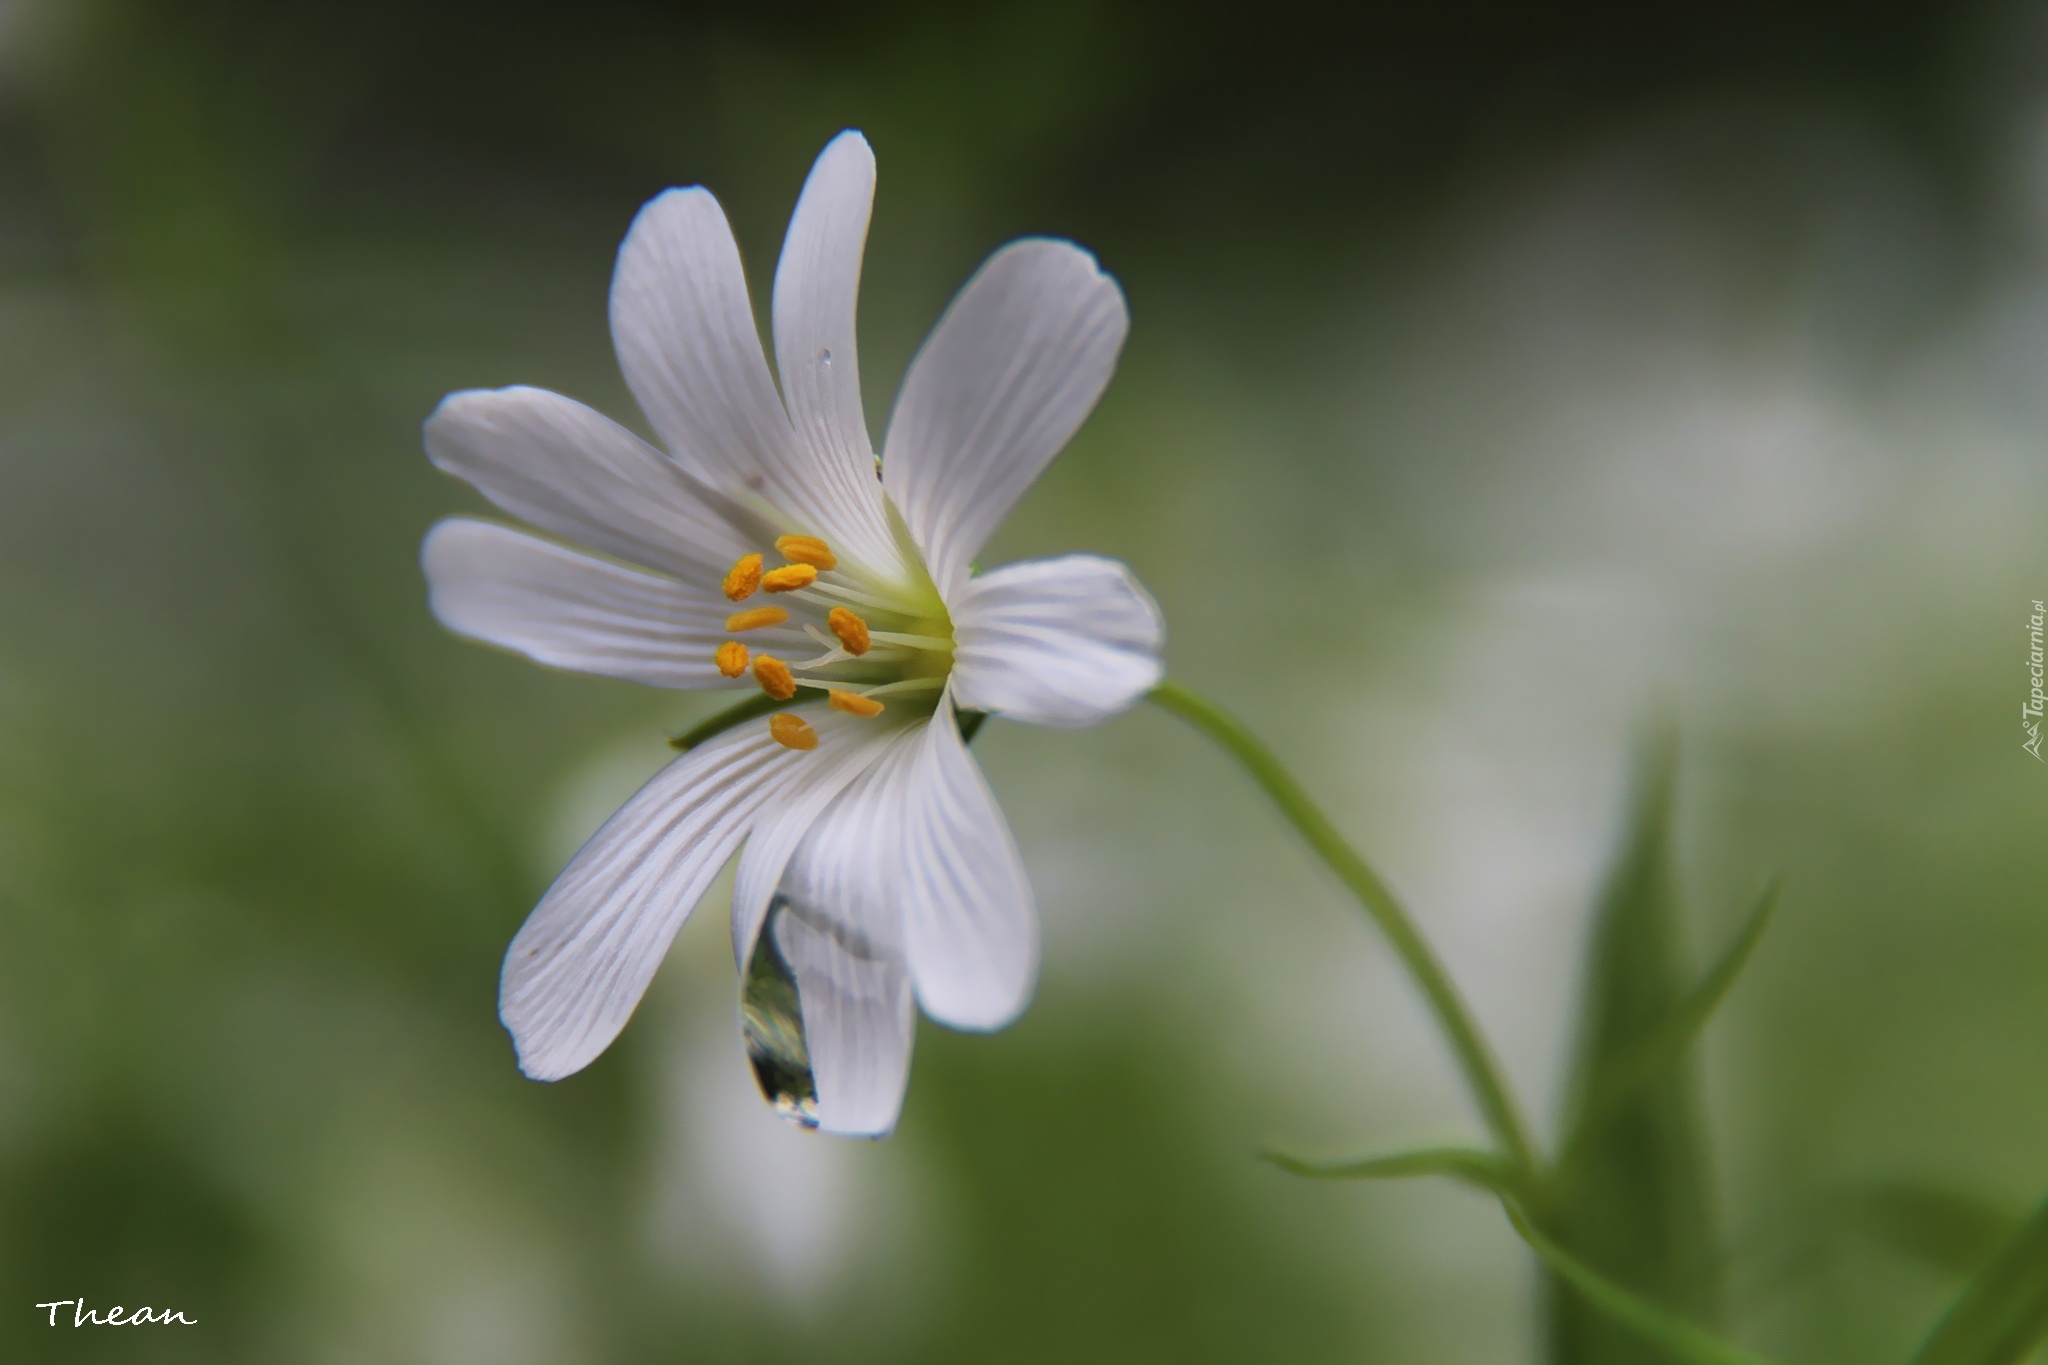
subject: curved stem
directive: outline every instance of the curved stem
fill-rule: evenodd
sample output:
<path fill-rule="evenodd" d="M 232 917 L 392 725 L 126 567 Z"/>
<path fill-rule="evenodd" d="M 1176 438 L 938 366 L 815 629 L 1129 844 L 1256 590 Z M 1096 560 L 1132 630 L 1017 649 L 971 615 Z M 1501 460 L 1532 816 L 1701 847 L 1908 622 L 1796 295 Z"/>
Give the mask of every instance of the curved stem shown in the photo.
<path fill-rule="evenodd" d="M 1350 845 L 1269 749 L 1236 719 L 1183 686 L 1165 680 L 1149 694 L 1152 701 L 1200 730 L 1234 756 L 1321 858 L 1355 896 L 1383 932 L 1426 999 L 1447 1038 L 1487 1124 L 1511 1162 L 1532 1179 L 1540 1175 L 1539 1157 L 1498 1063 L 1459 992 L 1435 954 L 1396 897 L 1367 862 Z"/>

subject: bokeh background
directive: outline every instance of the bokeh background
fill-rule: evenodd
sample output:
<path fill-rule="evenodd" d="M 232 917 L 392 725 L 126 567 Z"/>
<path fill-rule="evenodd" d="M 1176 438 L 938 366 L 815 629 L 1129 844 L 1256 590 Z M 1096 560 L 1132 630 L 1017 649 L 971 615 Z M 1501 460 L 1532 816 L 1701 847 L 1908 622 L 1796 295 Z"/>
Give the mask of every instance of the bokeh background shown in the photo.
<path fill-rule="evenodd" d="M 1789 1362 L 1903 1360 L 1959 1281 L 1898 1228 L 1916 1210 L 2012 1218 L 2048 1190 L 2048 770 L 2021 751 L 2027 616 L 2048 572 L 2048 8 L 1954 2 L 1237 4 L 1092 0 L 714 6 L 398 0 L 6 0 L 0 18 L 0 1345 L 7 1360 L 286 1362 L 1537 1361 L 1539 1294 L 1532 1262 L 1489 1203 L 1453 1188 L 1307 1184 L 1253 1160 L 1266 1143 L 1333 1154 L 1478 1133 L 1442 1048 L 1380 942 L 1219 755 L 1154 711 L 1073 735 L 991 724 L 977 744 L 1041 895 L 1049 952 L 1033 1010 L 995 1038 L 922 1027 L 900 1134 L 870 1145 L 795 1132 L 759 1105 L 740 1051 L 721 892 L 694 919 L 619 1045 L 560 1085 L 523 1082 L 493 1012 L 499 955 L 552 873 L 706 703 L 544 670 L 446 637 L 425 613 L 415 548 L 434 518 L 481 504 L 426 465 L 417 424 L 446 390 L 521 382 L 559 389 L 637 424 L 604 329 L 612 254 L 637 205 L 670 184 L 709 184 L 733 218 L 760 290 L 809 159 L 838 128 L 863 127 L 881 164 L 861 323 L 871 423 L 946 297 L 994 245 L 1028 231 L 1079 239 L 1125 284 L 1135 330 L 1097 417 L 1003 531 L 988 561 L 1084 548 L 1127 558 L 1168 611 L 1173 672 L 1249 716 L 1407 896 L 1466 986 L 1547 1133 L 1560 1113 L 1588 915 L 1625 823 L 1631 748 L 1660 715 L 1679 731 L 1678 862 L 1693 960 L 1716 951 L 1765 877 L 1785 876 L 1781 916 L 1708 1039 L 1704 1089 L 1732 1335 Z M 179 1307 L 196 1328 L 50 1330 L 35 1302 Z"/>

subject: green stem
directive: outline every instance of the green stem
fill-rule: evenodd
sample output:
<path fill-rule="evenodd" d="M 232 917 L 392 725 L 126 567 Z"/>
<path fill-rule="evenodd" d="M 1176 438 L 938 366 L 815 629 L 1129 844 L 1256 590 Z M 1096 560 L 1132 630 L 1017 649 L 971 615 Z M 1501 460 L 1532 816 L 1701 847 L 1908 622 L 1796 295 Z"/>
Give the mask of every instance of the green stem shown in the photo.
<path fill-rule="evenodd" d="M 817 689 L 802 685 L 792 698 L 778 700 L 759 693 L 709 717 L 687 730 L 669 739 L 669 746 L 685 753 L 735 727 L 799 704 L 818 701 L 822 693 Z M 963 742 L 971 744 L 988 716 L 986 712 L 963 710 L 955 712 Z"/>
<path fill-rule="evenodd" d="M 1663 1348 L 1671 1355 L 1691 1365 L 1770 1365 L 1769 1361 L 1723 1342 L 1630 1291 L 1576 1259 L 1539 1230 L 1533 1221 L 1510 1197 L 1502 1197 L 1502 1208 L 1513 1226 L 1544 1264 L 1605 1314 Z"/>
<path fill-rule="evenodd" d="M 815 701 L 819 696 L 813 691 L 800 689 L 793 697 L 780 700 L 758 693 L 709 717 L 669 740 L 670 747 L 686 752 L 739 725 L 774 713 L 804 701 Z"/>
<path fill-rule="evenodd" d="M 1497 1062 L 1469 1010 L 1438 958 L 1393 893 L 1260 740 L 1229 714 L 1175 682 L 1164 681 L 1150 693 L 1150 700 L 1191 724 L 1234 756 L 1377 923 L 1423 994 L 1447 1038 L 1489 1128 L 1507 1156 L 1534 1185 L 1540 1178 L 1539 1157 Z"/>

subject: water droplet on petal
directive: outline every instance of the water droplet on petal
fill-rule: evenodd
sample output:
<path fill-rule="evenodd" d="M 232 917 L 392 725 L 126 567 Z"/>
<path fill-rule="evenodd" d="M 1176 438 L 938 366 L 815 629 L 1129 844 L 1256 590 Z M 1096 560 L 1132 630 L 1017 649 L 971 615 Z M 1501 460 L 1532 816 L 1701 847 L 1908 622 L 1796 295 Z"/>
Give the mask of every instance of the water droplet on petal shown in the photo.
<path fill-rule="evenodd" d="M 833 358 L 832 353 L 828 348 L 820 351 L 819 360 L 821 365 L 827 368 L 831 366 Z"/>
<path fill-rule="evenodd" d="M 777 944 L 778 921 L 790 903 L 780 892 L 772 900 L 757 937 L 741 991 L 741 1021 L 746 1050 L 762 1094 L 779 1115 L 812 1129 L 818 1125 L 817 1094 L 802 1023 L 801 1001 L 795 976 Z"/>

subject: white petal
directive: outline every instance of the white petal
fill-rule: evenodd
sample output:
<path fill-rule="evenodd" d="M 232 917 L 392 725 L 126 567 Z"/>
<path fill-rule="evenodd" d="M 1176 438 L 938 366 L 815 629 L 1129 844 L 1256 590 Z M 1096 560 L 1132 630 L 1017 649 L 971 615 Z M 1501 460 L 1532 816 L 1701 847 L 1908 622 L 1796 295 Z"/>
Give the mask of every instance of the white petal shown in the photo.
<path fill-rule="evenodd" d="M 873 446 L 865 422 L 860 388 L 855 325 L 859 281 L 875 183 L 875 161 L 867 143 L 857 131 L 838 135 L 817 158 L 791 218 L 775 280 L 773 302 L 775 355 L 788 411 L 800 438 L 819 454 L 831 477 L 865 485 L 857 492 L 870 497 L 876 484 Z"/>
<path fill-rule="evenodd" d="M 469 482 L 500 508 L 561 537 L 682 578 L 722 577 L 735 558 L 763 542 L 760 525 L 723 495 L 705 486 L 629 431 L 582 404 L 542 389 L 518 387 L 450 394 L 425 422 L 425 449 L 436 466 Z"/>
<path fill-rule="evenodd" d="M 919 1003 L 933 1019 L 960 1029 L 993 1030 L 1013 1021 L 1029 1001 L 1039 961 L 1038 923 L 1031 892 L 1007 823 L 975 762 L 961 740 L 950 699 L 927 727 L 915 761 L 904 768 L 901 781 L 904 909 L 912 974 Z"/>
<path fill-rule="evenodd" d="M 1164 623 L 1155 603 L 1124 564 L 1096 556 L 1074 555 L 1017 563 L 971 579 L 959 589 L 951 606 L 957 647 L 951 688 L 958 705 L 1039 724 L 1071 727 L 1095 723 L 1129 706 L 1160 681 Z"/>
<path fill-rule="evenodd" d="M 702 187 L 667 191 L 640 210 L 621 248 L 610 297 L 613 336 L 627 382 L 674 457 L 713 485 L 737 496 L 758 498 L 789 522 L 776 530 L 822 536 L 849 554 L 885 555 L 893 563 L 882 500 L 870 465 L 864 476 L 798 437 L 775 390 L 762 352 L 736 243 L 717 201 Z"/>
<path fill-rule="evenodd" d="M 606 1048 L 623 1028 L 683 921 L 743 838 L 755 813 L 799 776 L 809 755 L 788 749 L 771 739 L 765 726 L 746 726 L 729 732 L 676 760 L 648 783 L 587 842 L 542 898 L 508 949 L 501 978 L 500 1017 L 513 1036 L 523 1072 L 536 1079 L 555 1080 L 580 1070 Z"/>
<path fill-rule="evenodd" d="M 889 797 L 899 785 L 896 775 L 916 753 L 916 744 L 897 744 L 839 795 L 812 826 L 782 874 L 770 931 L 796 981 L 821 1130 L 842 1134 L 882 1135 L 894 1128 L 906 1085 L 914 1025 L 910 969 L 906 961 L 900 863 L 891 854 L 899 815 Z"/>
<path fill-rule="evenodd" d="M 769 904 L 794 853 L 834 799 L 894 747 L 915 743 L 915 728 L 889 723 L 887 716 L 854 724 L 825 706 L 807 704 L 793 710 L 821 733 L 821 744 L 802 784 L 757 821 L 736 869 L 732 901 L 732 939 L 736 967 L 743 977 Z M 822 735 L 840 735 L 837 743 L 825 744 Z"/>
<path fill-rule="evenodd" d="M 760 475 L 787 462 L 794 439 L 762 354 L 738 250 L 722 210 L 708 190 L 696 187 L 665 192 L 641 208 L 621 246 L 611 289 L 610 314 L 615 344 L 628 385 L 674 457 L 716 483 Z"/>
<path fill-rule="evenodd" d="M 964 580 L 969 562 L 1020 497 L 1077 430 L 1108 383 L 1129 324 L 1121 292 L 1089 254 L 1068 242 L 1026 238 L 998 250 L 962 289 L 910 365 L 884 444 L 884 483 L 943 595 Z"/>
<path fill-rule="evenodd" d="M 422 545 L 422 564 L 429 586 L 429 606 L 439 621 L 454 633 L 515 651 L 549 666 L 669 688 L 700 688 L 730 685 L 712 663 L 731 604 L 717 594 L 596 559 L 503 525 L 453 517 L 432 527 Z M 800 647 L 801 635 L 786 627 L 761 632 L 761 642 Z"/>

